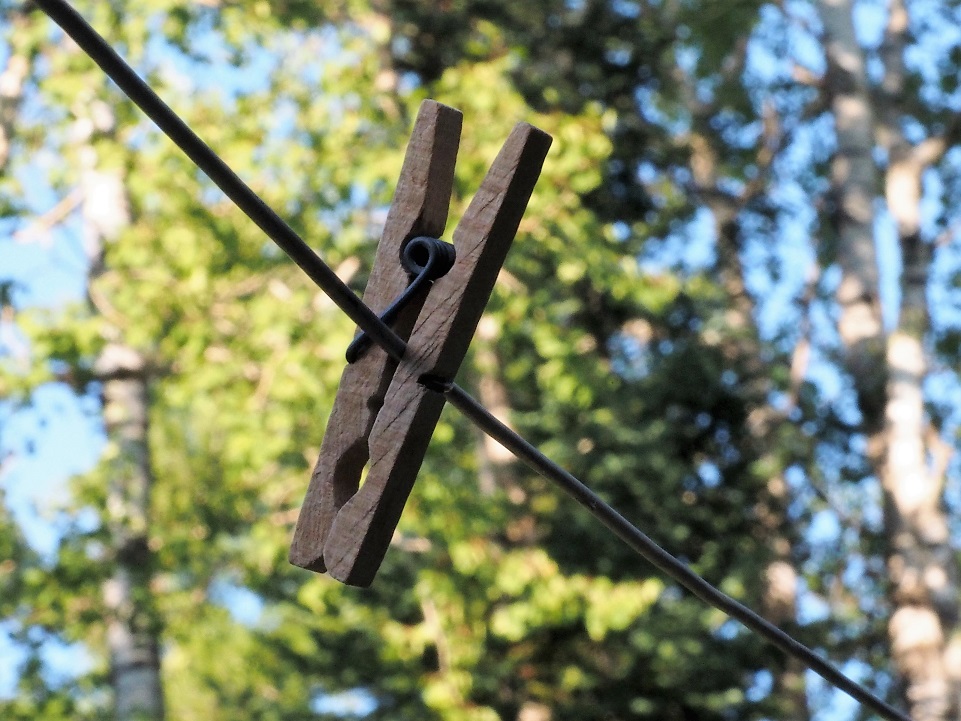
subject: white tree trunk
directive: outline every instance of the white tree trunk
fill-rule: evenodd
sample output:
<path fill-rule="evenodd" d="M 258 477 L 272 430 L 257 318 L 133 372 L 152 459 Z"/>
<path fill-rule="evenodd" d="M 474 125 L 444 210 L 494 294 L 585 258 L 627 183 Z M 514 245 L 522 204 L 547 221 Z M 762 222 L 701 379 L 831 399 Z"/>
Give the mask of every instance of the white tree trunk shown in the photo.
<path fill-rule="evenodd" d="M 152 483 L 147 441 L 149 404 L 144 361 L 138 354 L 122 346 L 107 346 L 97 362 L 96 370 L 103 383 L 104 416 L 110 441 L 108 462 L 111 469 L 110 487 L 108 491 L 106 515 L 112 534 L 115 557 L 115 570 L 102 589 L 109 614 L 106 620 L 112 684 L 114 689 L 116 718 L 120 721 L 151 721 L 163 719 L 163 698 L 159 672 L 158 625 L 150 604 L 151 553 L 148 546 L 149 496 Z"/>
<path fill-rule="evenodd" d="M 889 637 L 910 712 L 916 721 L 929 721 L 958 718 L 961 687 L 961 639 L 957 638 L 958 600 L 958 568 L 951 549 L 947 519 L 940 500 L 944 489 L 945 447 L 925 415 L 923 385 L 929 366 L 925 342 L 930 327 L 926 293 L 931 251 L 921 238 L 920 211 L 923 170 L 937 156 L 929 156 L 924 147 L 913 147 L 902 132 L 900 107 L 905 91 L 904 51 L 909 23 L 908 12 L 901 0 L 891 0 L 884 47 L 885 75 L 879 115 L 883 120 L 881 140 L 888 150 L 889 160 L 884 179 L 886 202 L 897 228 L 902 256 L 901 298 L 897 326 L 888 339 L 887 360 L 889 378 L 885 419 L 885 456 L 881 476 L 886 502 L 886 523 L 893 612 L 889 625 Z"/>
<path fill-rule="evenodd" d="M 829 68 L 828 85 L 838 133 L 838 154 L 834 162 L 834 185 L 841 214 L 839 225 L 839 257 L 843 274 L 839 331 L 859 393 L 859 402 L 870 439 L 869 455 L 883 488 L 892 614 L 888 625 L 891 650 L 909 713 L 915 721 L 939 721 L 958 718 L 961 686 L 961 646 L 955 629 L 959 612 L 957 563 L 951 550 L 947 520 L 941 508 L 944 476 L 944 447 L 925 415 L 923 385 L 929 366 L 925 342 L 930 323 L 926 296 L 930 249 L 922 240 L 920 224 L 921 176 L 927 164 L 936 159 L 930 142 L 912 147 L 901 131 L 902 105 L 906 100 L 904 57 L 909 17 L 902 0 L 891 0 L 883 52 L 884 74 L 879 92 L 869 97 L 862 53 L 854 36 L 850 0 L 825 0 L 821 3 Z M 883 337 L 876 300 L 879 296 L 870 208 L 882 178 L 888 210 L 896 223 L 902 256 L 901 298 L 897 326 L 885 340 L 883 357 L 875 355 L 876 340 Z M 875 133 L 889 156 L 882 174 L 872 159 Z M 873 301 L 857 311 L 857 297 Z M 871 270 L 850 265 L 871 260 Z M 865 374 L 869 382 L 858 381 L 858 374 Z"/>
<path fill-rule="evenodd" d="M 32 68 L 37 49 L 30 40 L 30 33 L 24 32 L 29 29 L 31 9 L 25 5 L 0 11 L 0 26 L 7 26 L 3 32 L 7 54 L 5 64 L 0 70 L 0 172 L 4 171 L 10 159 L 11 152 L 26 82 Z"/>
<path fill-rule="evenodd" d="M 107 506 L 103 516 L 111 536 L 113 573 L 102 589 L 106 610 L 106 634 L 117 721 L 163 721 L 164 705 L 160 674 L 159 623 L 151 602 L 152 555 L 148 543 L 150 500 L 152 477 L 148 438 L 149 392 L 146 363 L 140 354 L 120 342 L 108 344 L 93 367 L 102 384 L 103 412 L 108 441 L 104 462 L 108 470 Z M 80 144 L 82 211 L 84 226 L 84 243 L 90 265 L 90 283 L 104 270 L 104 249 L 130 222 L 130 214 L 121 171 L 101 169 L 91 139 L 96 132 L 112 132 L 114 124 L 113 112 L 105 104 L 93 102 L 75 124 L 75 140 Z"/>
<path fill-rule="evenodd" d="M 875 463 L 882 452 L 878 436 L 883 425 L 885 386 L 884 337 L 880 299 L 879 273 L 874 240 L 874 203 L 879 175 L 873 159 L 874 118 L 868 88 L 864 57 L 854 32 L 851 0 L 820 0 L 820 11 L 825 30 L 825 48 L 828 69 L 825 83 L 836 126 L 837 150 L 831 164 L 834 228 L 837 235 L 837 261 L 841 271 L 841 278 L 836 297 L 839 307 L 838 329 L 845 353 L 845 361 L 856 390 L 865 428 L 869 438 L 869 454 Z"/>
<path fill-rule="evenodd" d="M 13 54 L 8 58 L 6 66 L 0 73 L 0 170 L 5 167 L 9 159 L 18 112 L 23 92 L 24 83 L 30 67 L 30 60 L 23 54 Z"/>

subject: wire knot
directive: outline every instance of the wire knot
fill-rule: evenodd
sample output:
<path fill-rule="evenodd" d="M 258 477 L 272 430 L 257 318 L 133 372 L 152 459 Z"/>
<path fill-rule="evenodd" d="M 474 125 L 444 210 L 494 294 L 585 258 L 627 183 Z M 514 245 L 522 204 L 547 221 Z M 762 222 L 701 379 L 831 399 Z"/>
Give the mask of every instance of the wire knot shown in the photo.
<path fill-rule="evenodd" d="M 456 252 L 453 245 L 442 240 L 425 236 L 418 236 L 407 242 L 402 248 L 400 255 L 401 264 L 411 277 L 409 284 L 403 293 L 389 305 L 379 318 L 387 325 L 392 325 L 401 311 L 415 297 L 422 288 L 428 288 L 434 281 L 449 272 L 456 260 Z M 359 359 L 371 344 L 370 337 L 363 330 L 349 346 L 346 352 L 347 363 L 354 363 Z"/>

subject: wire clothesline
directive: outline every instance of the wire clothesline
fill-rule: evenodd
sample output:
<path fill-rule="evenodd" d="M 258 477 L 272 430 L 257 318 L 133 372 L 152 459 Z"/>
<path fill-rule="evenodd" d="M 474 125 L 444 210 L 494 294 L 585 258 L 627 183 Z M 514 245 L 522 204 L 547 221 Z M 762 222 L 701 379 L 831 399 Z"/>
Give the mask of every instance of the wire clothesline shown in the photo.
<path fill-rule="evenodd" d="M 394 359 L 401 361 L 407 344 L 366 305 L 277 213 L 270 208 L 157 94 L 65 0 L 35 0 L 36 4 L 70 36 L 124 92 L 205 174 L 332 299 L 335 304 Z M 450 382 L 430 385 L 431 389 L 444 394 L 447 400 L 479 428 L 517 456 L 524 463 L 562 489 L 642 557 L 707 604 L 727 614 L 837 688 L 890 721 L 911 721 L 910 717 L 839 671 L 833 664 L 743 604 L 719 590 L 647 536 L 579 480 L 498 419 L 457 384 Z"/>

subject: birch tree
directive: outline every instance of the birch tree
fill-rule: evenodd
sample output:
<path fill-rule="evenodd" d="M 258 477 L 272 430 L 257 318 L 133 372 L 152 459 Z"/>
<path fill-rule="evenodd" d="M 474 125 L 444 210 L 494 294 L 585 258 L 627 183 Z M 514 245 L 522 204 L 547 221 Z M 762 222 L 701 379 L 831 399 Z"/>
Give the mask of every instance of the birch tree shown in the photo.
<path fill-rule="evenodd" d="M 956 540 L 952 542 L 943 497 L 952 447 L 942 436 L 927 405 L 925 383 L 933 368 L 929 297 L 936 239 L 921 224 L 924 173 L 939 172 L 947 151 L 961 139 L 955 111 L 925 107 L 916 94 L 918 77 L 907 68 L 906 52 L 916 43 L 908 4 L 892 0 L 886 9 L 887 21 L 881 42 L 872 55 L 882 68 L 880 81 L 870 79 L 864 50 L 856 38 L 851 2 L 824 2 L 819 8 L 824 28 L 827 70 L 822 87 L 833 114 L 839 144 L 832 165 L 832 189 L 837 201 L 838 259 L 843 276 L 838 288 L 838 327 L 847 366 L 856 386 L 871 469 L 880 481 L 884 495 L 886 552 L 890 585 L 891 612 L 888 628 L 892 655 L 901 680 L 901 690 L 913 719 L 954 719 L 961 710 L 961 647 L 958 632 L 959 596 Z M 893 328 L 883 328 L 875 233 L 882 221 L 894 224 L 901 261 L 899 299 Z M 879 191 L 889 220 L 879 221 L 876 215 Z"/>

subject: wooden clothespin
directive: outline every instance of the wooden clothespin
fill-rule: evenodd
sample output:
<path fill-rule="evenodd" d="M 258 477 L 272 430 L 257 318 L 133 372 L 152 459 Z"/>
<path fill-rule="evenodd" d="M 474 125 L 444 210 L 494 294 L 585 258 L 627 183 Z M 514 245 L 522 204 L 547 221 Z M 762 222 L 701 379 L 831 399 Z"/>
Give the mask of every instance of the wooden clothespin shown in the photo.
<path fill-rule="evenodd" d="M 292 564 L 329 575 L 347 584 L 364 587 L 370 585 L 382 561 L 423 460 L 445 400 L 437 385 L 452 381 L 464 357 L 533 190 L 552 137 L 528 124 L 516 125 L 452 236 L 456 257 L 446 275 L 421 287 L 391 322 L 396 333 L 408 341 L 407 353 L 398 365 L 380 347 L 370 347 L 346 367 L 297 524 L 290 552 Z M 379 315 L 408 288 L 408 274 L 399 260 L 411 241 L 418 237 L 440 238 L 447 219 L 462 120 L 460 111 L 426 100 L 420 109 L 363 299 Z M 363 486 L 359 480 L 369 460 L 369 466 Z"/>

